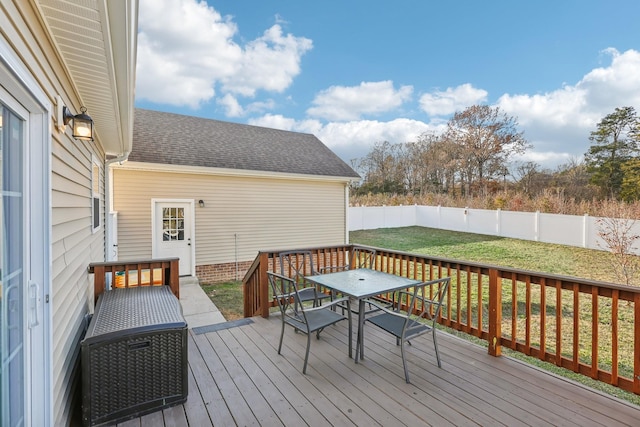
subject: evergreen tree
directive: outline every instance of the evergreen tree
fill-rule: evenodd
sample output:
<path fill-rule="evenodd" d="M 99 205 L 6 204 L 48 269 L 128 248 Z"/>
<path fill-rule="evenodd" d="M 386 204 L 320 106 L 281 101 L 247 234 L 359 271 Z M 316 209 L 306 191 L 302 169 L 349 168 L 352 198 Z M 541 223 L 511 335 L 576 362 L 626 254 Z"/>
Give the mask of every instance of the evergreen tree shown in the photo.
<path fill-rule="evenodd" d="M 635 136 L 638 125 L 636 113 L 633 107 L 616 108 L 614 112 L 604 117 L 599 123 L 596 130 L 591 133 L 590 140 L 592 144 L 585 156 L 585 160 L 588 170 L 591 174 L 591 183 L 599 187 L 605 196 L 617 199 L 620 195 L 624 178 L 624 170 L 623 165 L 635 156 L 638 151 L 638 141 Z"/>

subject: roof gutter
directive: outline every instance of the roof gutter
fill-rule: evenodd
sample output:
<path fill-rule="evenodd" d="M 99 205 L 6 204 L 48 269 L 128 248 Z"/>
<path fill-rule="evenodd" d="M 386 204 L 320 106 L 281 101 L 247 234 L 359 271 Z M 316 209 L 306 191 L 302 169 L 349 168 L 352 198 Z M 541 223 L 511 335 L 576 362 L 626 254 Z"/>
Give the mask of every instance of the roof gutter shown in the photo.
<path fill-rule="evenodd" d="M 105 161 L 104 168 L 105 196 L 105 261 L 113 261 L 117 260 L 118 253 L 117 246 L 117 237 L 112 233 L 117 230 L 117 225 L 113 209 L 112 191 L 113 185 L 113 175 L 111 165 L 117 163 L 121 164 L 127 161 L 130 151 L 126 151 L 126 152 L 114 158 L 109 159 Z"/>
<path fill-rule="evenodd" d="M 296 173 L 265 171 L 245 169 L 238 169 L 202 166 L 175 165 L 171 164 L 128 161 L 126 165 L 122 166 L 123 169 L 169 173 L 201 174 L 206 175 L 251 177 L 256 178 L 293 179 L 312 181 L 357 182 L 363 179 L 360 177 L 339 176 L 321 175 L 311 175 L 300 173 Z"/>

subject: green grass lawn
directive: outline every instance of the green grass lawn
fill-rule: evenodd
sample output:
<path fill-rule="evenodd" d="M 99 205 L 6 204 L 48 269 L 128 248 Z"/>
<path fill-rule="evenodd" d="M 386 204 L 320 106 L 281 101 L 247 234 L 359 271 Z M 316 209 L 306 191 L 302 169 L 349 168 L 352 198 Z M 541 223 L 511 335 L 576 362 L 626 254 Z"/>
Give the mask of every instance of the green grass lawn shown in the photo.
<path fill-rule="evenodd" d="M 351 243 L 440 257 L 556 274 L 617 283 L 612 270 L 612 255 L 606 252 L 552 244 L 419 227 L 395 228 L 357 231 L 349 233 Z M 202 286 L 228 321 L 242 316 L 243 307 L 242 286 L 237 281 L 228 283 Z M 504 353 L 558 374 L 588 385 L 636 404 L 640 404 L 640 397 L 560 368 L 545 362 L 503 349 Z M 474 339 L 462 334 L 450 331 L 466 338 Z M 473 340 L 484 346 L 486 342 Z"/>
<path fill-rule="evenodd" d="M 203 284 L 202 288 L 219 310 L 226 320 L 235 320 L 244 317 L 243 308 L 243 291 L 241 282 L 230 281 L 216 284 Z"/>
<path fill-rule="evenodd" d="M 606 252 L 567 246 L 522 240 L 420 227 L 395 228 L 357 231 L 350 233 L 351 243 L 373 246 L 427 255 L 542 272 L 566 275 L 589 279 L 616 282 L 616 278 L 612 273 L 612 255 Z"/>

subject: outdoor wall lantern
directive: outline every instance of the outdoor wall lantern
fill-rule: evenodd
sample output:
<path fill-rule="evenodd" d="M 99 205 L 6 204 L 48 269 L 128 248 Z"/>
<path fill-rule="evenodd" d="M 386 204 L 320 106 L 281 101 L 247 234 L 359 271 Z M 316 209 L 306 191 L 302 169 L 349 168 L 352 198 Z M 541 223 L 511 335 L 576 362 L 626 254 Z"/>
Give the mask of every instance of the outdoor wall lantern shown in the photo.
<path fill-rule="evenodd" d="M 77 139 L 93 141 L 93 121 L 90 116 L 86 114 L 87 109 L 83 105 L 80 109 L 80 114 L 73 115 L 67 107 L 63 105 L 63 123 L 65 126 L 71 121 L 73 121 L 73 129 L 72 136 Z"/>
<path fill-rule="evenodd" d="M 205 207 L 205 203 L 204 200 L 200 199 L 199 202 L 198 201 L 200 207 L 203 208 Z"/>
<path fill-rule="evenodd" d="M 81 113 L 76 115 L 72 114 L 70 110 L 66 106 L 59 95 L 56 98 L 56 126 L 60 132 L 64 132 L 68 124 L 73 120 L 73 137 L 77 139 L 93 141 L 93 121 L 90 116 L 86 114 L 86 109 L 83 105 L 80 109 Z"/>

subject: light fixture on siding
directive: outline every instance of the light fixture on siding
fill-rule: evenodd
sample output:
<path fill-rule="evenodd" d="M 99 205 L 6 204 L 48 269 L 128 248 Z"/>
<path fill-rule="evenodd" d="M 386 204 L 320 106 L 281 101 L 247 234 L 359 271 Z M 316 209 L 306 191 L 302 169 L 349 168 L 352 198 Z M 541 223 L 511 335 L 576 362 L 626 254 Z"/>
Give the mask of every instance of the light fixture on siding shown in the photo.
<path fill-rule="evenodd" d="M 200 199 L 198 202 L 199 206 L 202 208 L 206 207 L 205 206 L 205 204 L 204 200 Z"/>
<path fill-rule="evenodd" d="M 56 96 L 56 121 L 59 131 L 64 132 L 66 128 L 66 125 L 73 121 L 73 132 L 72 134 L 74 138 L 85 140 L 93 140 L 93 121 L 90 116 L 86 114 L 87 109 L 83 106 L 80 108 L 81 114 L 73 115 L 63 102 L 60 96 Z"/>
<path fill-rule="evenodd" d="M 63 105 L 63 122 L 65 126 L 71 121 L 73 121 L 73 129 L 72 136 L 77 139 L 86 140 L 93 140 L 93 121 L 91 117 L 86 114 L 87 109 L 83 105 L 80 109 L 81 113 L 74 116 L 67 107 Z"/>

